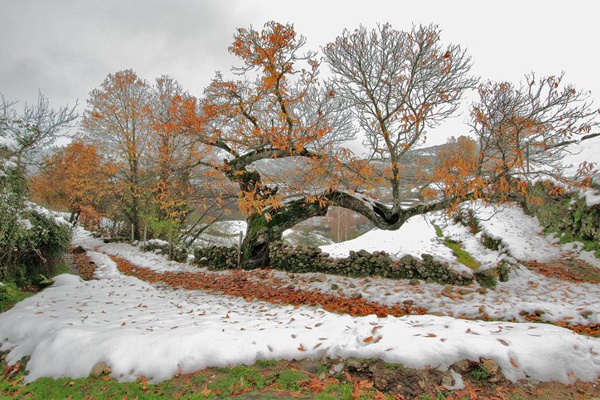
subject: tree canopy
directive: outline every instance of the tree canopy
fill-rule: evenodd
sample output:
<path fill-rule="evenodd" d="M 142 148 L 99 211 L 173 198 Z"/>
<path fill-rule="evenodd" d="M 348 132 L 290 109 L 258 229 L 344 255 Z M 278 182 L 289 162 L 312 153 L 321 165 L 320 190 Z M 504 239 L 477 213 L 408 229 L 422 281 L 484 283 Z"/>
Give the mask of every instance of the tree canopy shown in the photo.
<path fill-rule="evenodd" d="M 588 95 L 563 82 L 563 76 L 537 78 L 531 73 L 522 84 L 483 82 L 470 74 L 472 60 L 460 45 L 442 43 L 440 30 L 436 25 L 414 26 L 408 31 L 397 31 L 388 24 L 346 31 L 321 49 L 331 75 L 326 80 L 320 77 L 321 64 L 316 52 L 305 49 L 306 39 L 289 24 L 267 22 L 262 29 L 238 28 L 229 51 L 241 61 L 229 79 L 219 71 L 200 97 L 191 96 L 171 77 L 160 77 L 152 86 L 129 69 L 109 75 L 99 89 L 92 91 L 82 125 L 89 139 L 116 168 L 113 178 L 124 211 L 137 239 L 142 220 L 151 214 L 156 221 L 177 221 L 174 230 L 183 228 L 200 187 L 221 207 L 232 192 L 249 223 L 243 247 L 245 266 L 267 266 L 269 244 L 282 238 L 283 231 L 310 217 L 325 215 L 332 205 L 361 214 L 381 229 L 397 229 L 412 216 L 437 210 L 450 209 L 467 200 L 480 198 L 490 201 L 505 201 L 516 193 L 526 196 L 528 183 L 546 176 L 565 184 L 589 184 L 590 165 L 583 169 L 585 179 L 566 178 L 557 167 L 570 142 L 597 135 L 598 115 Z M 412 150 L 423 144 L 431 130 L 456 113 L 467 92 L 475 90 L 480 99 L 470 107 L 470 138 L 462 136 L 450 142 L 434 162 L 408 173 Z M 402 190 L 417 186 L 424 201 L 407 207 L 402 205 Z M 369 157 L 360 157 L 352 153 L 345 143 L 361 134 Z M 391 193 L 390 202 L 377 197 L 382 190 Z"/>

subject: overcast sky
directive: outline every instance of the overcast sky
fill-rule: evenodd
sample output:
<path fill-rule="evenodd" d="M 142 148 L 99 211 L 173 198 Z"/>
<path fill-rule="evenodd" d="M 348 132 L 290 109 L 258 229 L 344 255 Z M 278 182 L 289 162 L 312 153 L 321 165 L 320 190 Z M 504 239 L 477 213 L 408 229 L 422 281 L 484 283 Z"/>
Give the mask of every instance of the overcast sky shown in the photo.
<path fill-rule="evenodd" d="M 599 41 L 600 37 L 600 4 L 597 0 L 545 1 L 520 0 L 488 1 L 400 1 L 361 1 L 303 0 L 294 2 L 282 0 L 267 1 L 233 0 L 96 0 L 0 0 L 0 90 L 8 100 L 35 101 L 39 89 L 55 107 L 78 101 L 82 111 L 90 91 L 99 86 L 108 74 L 130 68 L 150 82 L 162 74 L 171 75 L 191 93 L 199 97 L 217 70 L 228 72 L 236 60 L 226 52 L 237 27 L 260 27 L 269 20 L 293 23 L 297 31 L 307 37 L 307 47 L 316 50 L 331 41 L 346 28 L 352 29 L 362 25 L 373 28 L 377 22 L 388 22 L 398 30 L 410 29 L 412 24 L 437 23 L 442 30 L 442 42 L 456 43 L 466 47 L 474 62 L 473 72 L 485 79 L 519 82 L 525 73 L 533 71 L 540 75 L 566 73 L 566 80 L 581 89 L 591 90 L 597 107 L 600 103 Z M 456 135 L 461 134 L 463 115 L 445 129 Z"/>

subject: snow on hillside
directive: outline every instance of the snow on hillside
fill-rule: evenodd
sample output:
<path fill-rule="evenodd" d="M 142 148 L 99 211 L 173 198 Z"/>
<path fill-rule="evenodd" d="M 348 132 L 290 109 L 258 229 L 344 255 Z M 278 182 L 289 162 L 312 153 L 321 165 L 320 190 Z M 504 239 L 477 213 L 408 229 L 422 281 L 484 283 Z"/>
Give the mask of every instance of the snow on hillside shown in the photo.
<path fill-rule="evenodd" d="M 573 174 L 577 171 L 578 166 L 585 161 L 589 163 L 595 163 L 596 167 L 600 167 L 600 137 L 596 137 L 588 140 L 571 145 L 568 148 L 570 154 L 567 154 L 563 161 L 564 166 L 571 166 L 567 171 Z"/>
<path fill-rule="evenodd" d="M 417 216 L 410 219 L 399 229 L 395 231 L 385 231 L 376 228 L 355 239 L 326 246 L 321 246 L 321 249 L 334 257 L 347 257 L 350 251 L 357 251 L 363 249 L 370 252 L 377 251 L 385 251 L 394 256 L 399 257 L 405 254 L 410 254 L 419 257 L 424 253 L 433 254 L 442 257 L 451 259 L 454 258 L 451 251 L 437 238 L 431 217 L 427 216 Z"/>
<path fill-rule="evenodd" d="M 517 206 L 484 206 L 480 204 L 475 207 L 475 212 L 484 232 L 493 237 L 501 238 L 503 243 L 512 256 L 521 261 L 537 261 L 541 262 L 556 258 L 561 251 L 555 246 L 546 238 L 542 234 L 543 229 L 536 217 L 532 217 L 525 214 L 522 208 Z"/>
<path fill-rule="evenodd" d="M 594 381 L 600 376 L 600 339 L 578 335 L 569 330 L 546 324 L 474 321 L 454 318 L 461 314 L 475 319 L 483 311 L 493 318 L 522 320 L 519 311 L 540 311 L 547 320 L 570 320 L 577 323 L 600 323 L 600 285 L 568 283 L 543 277 L 524 269 L 513 270 L 510 282 L 500 284 L 495 291 L 477 292 L 477 284 L 468 287 L 466 292 L 448 297 L 440 296 L 442 285 L 422 283 L 418 285 L 378 278 L 361 279 L 327 276 L 325 281 L 308 279 L 317 274 L 295 274 L 294 278 L 282 272 L 271 272 L 275 276 L 281 276 L 303 288 L 351 295 L 355 292 L 368 299 L 394 304 L 410 301 L 443 316 L 431 315 L 379 318 L 375 316 L 355 317 L 327 312 L 321 308 L 284 306 L 197 291 L 173 290 L 161 284 L 152 284 L 121 274 L 107 254 L 117 255 L 137 265 L 159 271 L 194 270 L 191 266 L 168 262 L 156 253 L 139 253 L 137 248 L 124 244 L 105 244 L 77 228 L 74 242 L 87 248 L 98 267 L 96 280 L 85 282 L 71 275 L 60 275 L 53 286 L 22 302 L 0 316 L 0 349 L 9 352 L 6 362 L 13 363 L 30 354 L 28 381 L 44 376 L 86 377 L 96 362 L 103 361 L 111 367 L 111 375 L 121 380 L 135 380 L 140 374 L 156 381 L 206 367 L 253 363 L 261 359 L 294 359 L 328 357 L 375 357 L 413 367 L 437 366 L 444 369 L 461 359 L 477 360 L 481 357 L 495 359 L 508 379 L 556 380 L 567 383 L 575 379 Z M 340 256 L 352 246 L 384 249 L 394 254 L 431 252 L 449 257 L 430 222 L 440 224 L 446 235 L 463 237 L 463 243 L 476 249 L 475 239 L 466 240 L 469 232 L 437 215 L 430 220 L 415 218 L 398 232 L 370 232 L 362 240 L 338 244 L 336 250 Z M 551 244 L 550 239 L 542 237 L 533 221 L 513 208 L 492 214 L 485 228 L 502 238 L 512 253 L 528 255 L 531 259 L 541 259 Z M 485 254 L 491 261 L 508 256 L 502 252 Z M 520 238 L 513 243 L 507 236 Z M 340 286 L 333 291 L 332 282 Z"/>
<path fill-rule="evenodd" d="M 3 350 L 11 350 L 6 360 L 11 364 L 30 354 L 28 381 L 44 376 L 58 377 L 63 376 L 78 377 L 87 376 L 95 363 L 101 360 L 111 366 L 111 375 L 121 380 L 133 380 L 142 375 L 158 381 L 206 367 L 253 363 L 261 359 L 300 359 L 312 357 L 375 357 L 413 367 L 437 366 L 444 368 L 461 359 L 492 358 L 501 366 L 506 377 L 512 380 L 528 377 L 539 380 L 557 380 L 567 383 L 575 377 L 582 380 L 595 380 L 600 374 L 600 340 L 577 335 L 565 329 L 549 325 L 472 321 L 430 315 L 378 318 L 374 315 L 359 318 L 330 313 L 318 308 L 281 306 L 226 296 L 210 295 L 197 291 L 171 290 L 119 274 L 113 261 L 107 258 L 98 257 L 101 280 L 85 282 L 71 275 L 59 275 L 54 286 L 24 301 L 0 316 L 0 336 Z"/>
<path fill-rule="evenodd" d="M 226 221 L 218 221 L 214 223 L 198 237 L 196 244 L 203 246 L 233 246 L 238 245 L 240 232 L 245 235 L 246 227 L 246 221 L 234 220 L 230 220 Z"/>
<path fill-rule="evenodd" d="M 592 139 L 588 140 L 569 146 L 569 153 L 563 161 L 567 173 L 573 175 L 577 173 L 579 165 L 583 162 L 593 163 L 596 169 L 600 171 L 600 136 Z M 600 204 L 600 191 L 592 189 L 588 189 L 583 192 L 583 196 L 585 196 L 587 205 L 590 206 Z M 600 176 L 596 176 L 597 183 L 600 183 Z"/>
<path fill-rule="evenodd" d="M 501 238 L 510 255 L 522 261 L 536 260 L 541 261 L 556 257 L 560 250 L 541 234 L 542 229 L 536 218 L 525 215 L 520 207 L 504 207 L 486 206 L 480 203 L 470 203 L 479 221 L 483 231 L 475 236 L 469 233 L 467 228 L 450 220 L 441 212 L 411 218 L 397 231 L 387 231 L 375 229 L 356 239 L 322 247 L 320 248 L 334 257 L 347 257 L 350 251 L 366 250 L 370 252 L 377 251 L 385 251 L 397 257 L 407 254 L 419 257 L 425 253 L 452 260 L 456 259 L 452 252 L 436 234 L 434 225 L 440 226 L 443 230 L 444 235 L 461 242 L 467 251 L 482 263 L 484 268 L 494 266 L 502 259 L 506 257 L 505 253 L 486 249 L 480 243 L 483 232 L 494 238 Z"/>

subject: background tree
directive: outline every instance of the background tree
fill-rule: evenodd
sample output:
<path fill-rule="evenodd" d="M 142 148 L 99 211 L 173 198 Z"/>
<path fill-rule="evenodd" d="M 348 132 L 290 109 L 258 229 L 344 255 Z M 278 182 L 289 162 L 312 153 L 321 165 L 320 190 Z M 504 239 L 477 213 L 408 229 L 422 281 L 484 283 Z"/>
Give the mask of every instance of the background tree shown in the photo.
<path fill-rule="evenodd" d="M 12 139 L 17 143 L 16 156 L 19 163 L 32 164 L 40 150 L 52 146 L 58 137 L 65 133 L 78 116 L 76 111 L 77 103 L 74 107 L 66 106 L 55 109 L 50 107 L 49 99 L 40 93 L 36 105 L 25 104 L 21 112 L 17 111 L 14 106 L 17 102 L 8 102 L 0 92 L 0 126 L 1 136 Z"/>
<path fill-rule="evenodd" d="M 447 197 L 455 197 L 458 199 L 466 198 L 473 194 L 473 187 L 469 186 L 467 182 L 481 182 L 475 178 L 478 174 L 479 150 L 477 142 L 472 138 L 465 136 L 461 136 L 458 138 L 451 137 L 437 155 L 435 159 L 431 163 L 433 167 L 431 172 L 427 171 L 421 175 L 421 180 L 424 182 L 421 186 L 421 194 L 425 200 L 429 201 L 438 197 L 440 194 Z M 459 203 L 450 205 L 450 209 Z"/>
<path fill-rule="evenodd" d="M 95 145 L 88 145 L 81 141 L 74 141 L 67 146 L 58 150 L 50 157 L 44 158 L 44 163 L 39 174 L 31 178 L 33 201 L 44 203 L 55 209 L 72 211 L 81 210 L 81 221 L 87 229 L 99 229 L 101 215 L 110 215 L 110 197 L 113 189 L 110 177 L 115 173 L 114 166 L 106 163 Z"/>
<path fill-rule="evenodd" d="M 389 166 L 383 171 L 393 197 L 390 215 L 398 214 L 401 209 L 401 188 L 402 184 L 401 163 L 410 150 L 423 143 L 426 131 L 453 115 L 456 110 L 465 91 L 475 86 L 476 80 L 468 75 L 471 67 L 471 62 L 465 51 L 458 45 L 441 46 L 439 28 L 434 25 L 413 27 L 410 32 L 394 30 L 388 23 L 369 31 L 364 26 L 352 32 L 346 31 L 323 49 L 326 60 L 334 74 L 333 81 L 336 95 L 342 97 L 352 109 L 366 137 L 364 144 L 371 153 L 373 159 L 384 160 Z"/>
<path fill-rule="evenodd" d="M 31 107 L 26 105 L 21 113 L 15 109 L 15 102 L 6 101 L 0 94 L 0 274 L 0 280 L 8 279 L 22 285 L 38 281 L 40 274 L 50 275 L 55 271 L 70 241 L 70 230 L 25 203 L 29 195 L 25 166 L 40 146 L 50 143 L 67 128 L 76 116 L 75 112 L 67 106 L 56 110 L 49 108 L 47 99 L 41 95 L 37 105 Z"/>
<path fill-rule="evenodd" d="M 131 70 L 124 70 L 108 76 L 99 88 L 92 91 L 87 102 L 88 106 L 83 116 L 82 125 L 92 143 L 96 144 L 106 158 L 118 168 L 115 177 L 120 185 L 118 193 L 121 199 L 124 215 L 131 225 L 134 239 L 138 241 L 141 237 L 141 229 L 142 199 L 148 189 L 144 174 L 145 170 L 144 156 L 147 151 L 152 124 L 151 90 L 147 82 L 141 79 Z"/>
<path fill-rule="evenodd" d="M 190 210 L 188 201 L 192 193 L 192 188 L 190 184 L 190 170 L 186 166 L 193 163 L 194 144 L 190 137 L 183 132 L 180 126 L 175 123 L 178 119 L 174 114 L 177 110 L 176 103 L 184 100 L 188 96 L 180 85 L 170 77 L 164 76 L 157 79 L 152 91 L 151 103 L 152 107 L 152 129 L 150 133 L 149 149 L 150 169 L 155 177 L 152 184 L 152 202 L 155 207 L 150 211 L 152 215 L 147 216 L 147 221 L 157 236 L 172 242 L 185 221 Z"/>
<path fill-rule="evenodd" d="M 504 201 L 517 186 L 525 195 L 527 185 L 535 180 L 548 179 L 568 185 L 587 184 L 590 179 L 585 179 L 593 171 L 585 166 L 580 170 L 582 174 L 575 180 L 565 174 L 565 169 L 562 160 L 569 151 L 567 145 L 576 141 L 589 139 L 598 135 L 598 118 L 599 110 L 593 108 L 589 93 L 578 91 L 571 85 L 563 83 L 563 76 L 551 76 L 538 79 L 532 74 L 526 76 L 526 82 L 517 86 L 507 82 L 497 83 L 487 82 L 479 88 L 479 101 L 471 107 L 471 127 L 477 138 L 480 152 L 477 167 L 478 185 L 484 185 L 490 194 L 500 196 Z"/>
<path fill-rule="evenodd" d="M 152 127 L 148 149 L 149 169 L 152 183 L 151 204 L 145 216 L 145 221 L 151 229 L 152 236 L 167 240 L 174 245 L 183 240 L 186 244 L 191 243 L 206 229 L 229 210 L 226 201 L 228 189 L 220 182 L 195 170 L 199 160 L 207 155 L 206 148 L 179 123 L 185 116 L 181 114 L 185 110 L 184 103 L 194 103 L 194 99 L 170 76 L 160 76 L 152 88 Z"/>
<path fill-rule="evenodd" d="M 339 207 L 330 207 L 327 216 L 331 238 L 337 243 L 354 238 L 356 227 L 356 221 L 353 214 L 350 210 Z"/>

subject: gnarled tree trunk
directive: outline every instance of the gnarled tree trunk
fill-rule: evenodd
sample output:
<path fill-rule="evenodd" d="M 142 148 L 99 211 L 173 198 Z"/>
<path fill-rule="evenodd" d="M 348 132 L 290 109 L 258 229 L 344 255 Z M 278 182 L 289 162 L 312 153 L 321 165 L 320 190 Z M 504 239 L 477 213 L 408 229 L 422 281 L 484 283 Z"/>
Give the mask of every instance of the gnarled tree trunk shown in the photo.
<path fill-rule="evenodd" d="M 246 236 L 242 244 L 242 266 L 246 268 L 261 268 L 269 265 L 269 245 L 276 241 L 280 241 L 285 230 L 289 229 L 303 221 L 316 216 L 322 216 L 326 215 L 328 207 L 322 207 L 317 203 L 308 203 L 303 199 L 285 203 L 283 206 L 270 214 L 270 218 L 266 218 L 265 215 L 253 214 L 248 218 Z"/>
<path fill-rule="evenodd" d="M 456 198 L 445 198 L 437 202 L 419 205 L 393 212 L 391 208 L 377 201 L 335 190 L 328 190 L 321 196 L 327 200 L 323 206 L 318 202 L 308 202 L 304 198 L 284 203 L 278 210 L 270 210 L 270 217 L 266 219 L 265 214 L 254 214 L 249 217 L 246 236 L 242 244 L 242 268 L 260 268 L 269 266 L 269 244 L 281 240 L 284 231 L 291 228 L 301 222 L 313 217 L 326 216 L 329 206 L 339 206 L 356 212 L 364 216 L 374 223 L 377 228 L 385 230 L 397 230 L 411 217 L 445 209 L 455 202 Z M 467 194 L 460 200 L 468 200 L 473 198 L 472 194 Z"/>

